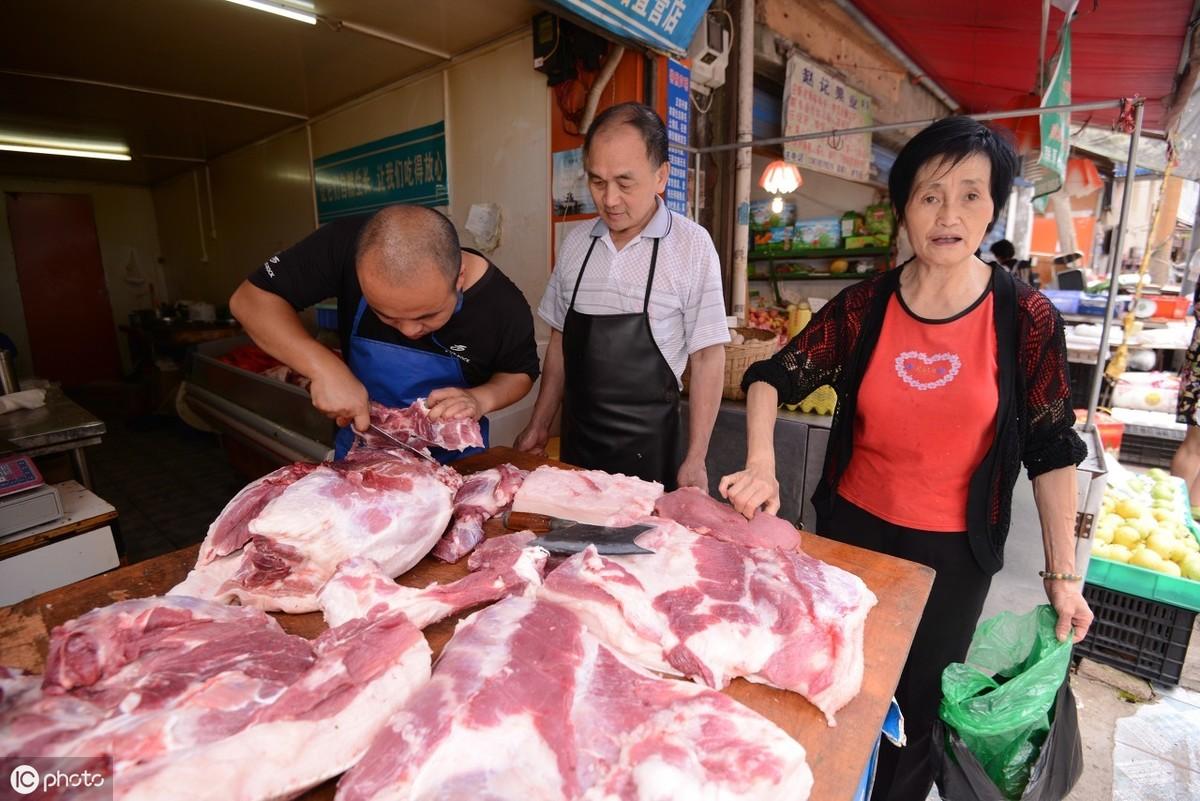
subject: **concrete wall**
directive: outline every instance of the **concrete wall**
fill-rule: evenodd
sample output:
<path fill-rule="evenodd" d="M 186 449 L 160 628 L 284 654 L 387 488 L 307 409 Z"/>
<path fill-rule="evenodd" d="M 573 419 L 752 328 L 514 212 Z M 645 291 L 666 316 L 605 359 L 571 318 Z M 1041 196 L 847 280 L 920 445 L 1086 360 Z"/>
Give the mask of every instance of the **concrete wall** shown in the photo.
<path fill-rule="evenodd" d="M 201 300 L 222 306 L 242 279 L 272 254 L 303 237 L 315 227 L 305 131 L 299 129 L 211 161 L 207 180 L 202 166 L 154 187 L 153 194 L 171 300 Z"/>
<path fill-rule="evenodd" d="M 22 376 L 33 375 L 30 349 L 6 210 L 7 192 L 82 194 L 91 196 L 105 278 L 115 326 L 127 323 L 130 311 L 149 306 L 151 283 L 161 299 L 165 280 L 158 263 L 159 243 L 153 198 L 149 189 L 133 186 L 0 176 L 0 329 L 12 337 L 18 349 L 18 373 Z M 126 337 L 117 334 L 123 368 L 128 370 L 130 366 Z M 134 283 L 129 278 L 144 277 L 144 282 Z M 126 272 L 132 258 L 133 265 L 128 278 Z"/>
<path fill-rule="evenodd" d="M 550 269 L 548 203 L 548 96 L 544 76 L 530 68 L 530 39 L 524 38 L 448 68 L 448 114 L 442 72 L 372 97 L 311 123 L 312 155 L 316 157 L 446 119 L 450 188 L 450 213 L 466 246 L 475 242 L 464 227 L 471 204 L 489 202 L 501 206 L 502 224 L 500 246 L 489 255 L 520 286 L 533 306 L 540 300 Z M 301 129 L 219 158 L 211 163 L 212 213 L 202 170 L 197 172 L 201 199 L 198 205 L 191 172 L 154 188 L 154 197 L 172 297 L 224 303 L 240 281 L 268 256 L 305 236 L 315 227 L 307 136 Z"/>

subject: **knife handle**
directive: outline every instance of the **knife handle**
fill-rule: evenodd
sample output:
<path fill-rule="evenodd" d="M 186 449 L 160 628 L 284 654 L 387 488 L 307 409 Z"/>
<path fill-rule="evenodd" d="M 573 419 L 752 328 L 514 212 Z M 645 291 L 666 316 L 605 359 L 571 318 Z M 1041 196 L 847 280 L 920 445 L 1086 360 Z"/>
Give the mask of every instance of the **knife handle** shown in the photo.
<path fill-rule="evenodd" d="M 548 516 L 532 513 L 509 511 L 503 515 L 502 521 L 507 529 L 515 531 L 529 530 L 538 533 L 550 531 L 555 527 L 556 519 Z"/>

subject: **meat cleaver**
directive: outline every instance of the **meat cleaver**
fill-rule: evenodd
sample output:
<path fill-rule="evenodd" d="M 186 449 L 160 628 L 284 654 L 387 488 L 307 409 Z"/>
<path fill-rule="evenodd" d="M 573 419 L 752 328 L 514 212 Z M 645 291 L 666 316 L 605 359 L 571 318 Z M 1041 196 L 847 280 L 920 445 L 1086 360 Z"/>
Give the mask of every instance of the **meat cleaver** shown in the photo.
<path fill-rule="evenodd" d="M 601 526 L 535 514 L 509 511 L 501 517 L 505 527 L 511 530 L 527 530 L 541 534 L 528 544 L 542 547 L 554 555 L 570 555 L 581 552 L 589 545 L 594 545 L 598 553 L 605 555 L 627 555 L 651 553 L 653 552 L 636 544 L 635 538 L 653 526 L 644 524 L 635 524 L 624 526 Z"/>

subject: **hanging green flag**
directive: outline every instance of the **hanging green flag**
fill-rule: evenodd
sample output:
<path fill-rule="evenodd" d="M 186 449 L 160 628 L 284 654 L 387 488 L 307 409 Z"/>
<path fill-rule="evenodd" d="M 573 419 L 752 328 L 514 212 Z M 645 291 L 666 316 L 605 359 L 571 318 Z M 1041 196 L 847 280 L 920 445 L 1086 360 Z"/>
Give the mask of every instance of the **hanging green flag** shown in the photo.
<path fill-rule="evenodd" d="M 1065 180 L 1070 145 L 1069 141 L 1070 117 L 1069 112 L 1055 112 L 1040 115 L 1040 153 L 1037 164 L 1037 174 L 1033 179 L 1035 186 L 1035 193 L 1044 207 L 1045 196 L 1061 188 Z M 1063 28 L 1059 47 L 1049 82 L 1042 99 L 1041 107 L 1069 105 L 1071 101 L 1071 42 L 1069 24 Z"/>

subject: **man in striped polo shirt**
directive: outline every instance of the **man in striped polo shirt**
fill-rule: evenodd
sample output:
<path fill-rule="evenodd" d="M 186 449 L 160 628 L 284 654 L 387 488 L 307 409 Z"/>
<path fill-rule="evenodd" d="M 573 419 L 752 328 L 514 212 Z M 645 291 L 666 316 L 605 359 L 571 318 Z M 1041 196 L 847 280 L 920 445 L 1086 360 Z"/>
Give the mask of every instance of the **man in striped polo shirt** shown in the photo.
<path fill-rule="evenodd" d="M 576 465 L 660 481 L 670 489 L 682 485 L 708 490 L 705 458 L 722 391 L 725 343 L 729 341 L 719 261 L 707 230 L 666 208 L 660 196 L 669 175 L 666 127 L 653 109 L 639 103 L 622 103 L 600 113 L 586 133 L 583 153 L 589 188 L 600 216 L 592 226 L 580 225 L 562 241 L 557 263 L 537 312 L 552 328 L 539 394 L 531 422 L 515 442 L 520 450 L 543 452 L 555 414 L 562 408 L 562 460 Z M 682 373 L 690 363 L 689 432 L 681 433 L 679 406 Z"/>

